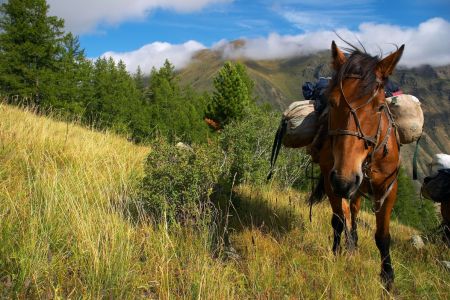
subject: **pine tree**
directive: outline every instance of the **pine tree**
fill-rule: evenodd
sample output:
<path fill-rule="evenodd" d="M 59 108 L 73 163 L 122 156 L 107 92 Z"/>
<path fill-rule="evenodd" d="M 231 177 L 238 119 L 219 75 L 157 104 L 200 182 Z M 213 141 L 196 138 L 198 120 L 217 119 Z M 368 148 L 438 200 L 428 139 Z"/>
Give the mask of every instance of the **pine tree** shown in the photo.
<path fill-rule="evenodd" d="M 25 96 L 33 96 L 39 104 L 40 100 L 45 99 L 50 96 L 55 90 L 53 83 L 55 78 L 53 73 L 57 68 L 57 59 L 61 54 L 62 50 L 61 43 L 64 37 L 64 21 L 56 17 L 48 16 L 49 7 L 45 0 L 10 0 L 0 5 L 0 47 L 0 85 L 4 93 Z"/>
<path fill-rule="evenodd" d="M 208 129 L 206 125 L 203 121 L 203 114 L 204 108 L 201 99 L 190 88 L 186 87 L 182 89 L 176 76 L 173 66 L 167 59 L 165 63 L 159 70 L 153 68 L 150 75 L 147 97 L 147 102 L 149 106 L 150 120 L 150 126 L 155 134 L 160 134 L 166 137 L 171 141 L 178 139 L 188 142 L 196 141 L 199 142 L 204 141 L 208 133 Z"/>
<path fill-rule="evenodd" d="M 137 142 L 142 141 L 150 137 L 151 131 L 149 126 L 150 122 L 150 114 L 148 104 L 142 101 L 142 97 L 136 85 L 135 78 L 129 74 L 123 61 L 120 61 L 116 64 L 112 58 L 102 58 L 97 59 L 94 64 L 90 82 L 92 94 L 92 99 L 86 105 L 86 110 L 84 116 L 85 122 L 99 128 L 109 128 L 120 133 L 128 134 L 131 139 Z"/>
<path fill-rule="evenodd" d="M 136 87 L 142 94 L 144 93 L 145 83 L 144 75 L 139 65 L 136 71 L 136 72 L 133 77 L 136 85 Z"/>
<path fill-rule="evenodd" d="M 243 81 L 247 88 L 248 95 L 249 101 L 250 99 L 250 104 L 254 104 L 252 103 L 255 102 L 255 98 L 253 94 L 254 90 L 255 83 L 254 82 L 250 77 L 245 66 L 246 65 L 244 65 L 240 63 L 236 63 L 235 66 L 238 74 Z"/>
<path fill-rule="evenodd" d="M 212 96 L 211 101 L 208 105 L 206 116 L 218 122 L 223 126 L 234 120 L 239 120 L 243 118 L 254 101 L 252 96 L 254 83 L 247 74 L 245 67 L 240 63 L 235 64 L 227 61 L 214 79 L 213 83 L 215 90 Z"/>
<path fill-rule="evenodd" d="M 78 37 L 68 33 L 64 38 L 62 43 L 63 51 L 61 56 L 58 60 L 59 64 L 58 63 L 57 75 L 55 79 L 58 88 L 55 94 L 54 102 L 52 100 L 52 107 L 64 109 L 66 113 L 79 116 L 83 113 L 84 107 L 92 97 L 92 92 L 89 86 L 92 69 L 92 65 L 88 59 L 86 59 L 84 52 L 80 45 Z"/>

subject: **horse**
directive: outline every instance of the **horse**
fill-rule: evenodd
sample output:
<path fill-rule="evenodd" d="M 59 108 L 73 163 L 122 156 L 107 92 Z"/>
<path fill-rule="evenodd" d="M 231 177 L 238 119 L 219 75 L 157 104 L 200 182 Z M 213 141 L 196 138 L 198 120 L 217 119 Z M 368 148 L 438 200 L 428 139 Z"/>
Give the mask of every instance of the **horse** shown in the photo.
<path fill-rule="evenodd" d="M 389 228 L 391 211 L 396 200 L 397 188 L 397 179 L 400 165 L 399 154 L 400 145 L 393 118 L 385 100 L 384 85 L 394 70 L 403 53 L 404 45 L 383 59 L 369 54 L 351 45 L 347 56 L 336 45 L 333 40 L 331 47 L 332 65 L 335 72 L 330 82 L 327 93 L 329 104 L 327 134 L 319 153 L 319 163 L 324 182 L 324 187 L 333 211 L 331 223 L 333 230 L 333 251 L 336 255 L 340 249 L 341 234 L 344 230 L 348 249 L 355 250 L 358 240 L 356 219 L 359 211 L 362 196 L 369 194 L 374 198 L 376 221 L 375 241 L 381 257 L 381 279 L 386 289 L 390 290 L 394 280 L 394 274 L 390 254 L 390 235 Z"/>
<path fill-rule="evenodd" d="M 421 190 L 421 195 L 425 198 L 429 199 L 440 204 L 442 220 L 441 226 L 443 233 L 442 239 L 446 246 L 450 248 L 450 155 L 442 154 L 438 154 L 434 156 L 431 167 L 432 174 L 424 178 Z"/>

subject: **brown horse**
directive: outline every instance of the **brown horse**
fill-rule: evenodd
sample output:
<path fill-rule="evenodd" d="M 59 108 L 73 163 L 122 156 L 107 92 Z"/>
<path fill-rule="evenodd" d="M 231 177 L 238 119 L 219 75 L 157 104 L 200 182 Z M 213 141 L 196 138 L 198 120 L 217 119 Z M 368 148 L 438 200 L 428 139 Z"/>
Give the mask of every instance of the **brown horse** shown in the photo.
<path fill-rule="evenodd" d="M 341 233 L 345 230 L 348 248 L 353 249 L 357 244 L 356 218 L 360 207 L 361 195 L 368 193 L 375 199 L 376 225 L 375 240 L 381 256 L 381 278 L 387 289 L 390 289 L 394 279 L 394 273 L 389 252 L 390 242 L 389 226 L 391 211 L 396 199 L 399 164 L 399 143 L 392 116 L 385 101 L 384 84 L 400 59 L 404 49 L 404 44 L 395 52 L 383 59 L 372 56 L 355 48 L 350 51 L 348 58 L 332 41 L 332 65 L 335 71 L 328 90 L 329 107 L 328 120 L 328 135 L 321 149 L 319 162 L 324 179 L 325 190 L 333 209 L 332 225 L 334 233 L 333 252 L 337 253 L 340 246 Z"/>

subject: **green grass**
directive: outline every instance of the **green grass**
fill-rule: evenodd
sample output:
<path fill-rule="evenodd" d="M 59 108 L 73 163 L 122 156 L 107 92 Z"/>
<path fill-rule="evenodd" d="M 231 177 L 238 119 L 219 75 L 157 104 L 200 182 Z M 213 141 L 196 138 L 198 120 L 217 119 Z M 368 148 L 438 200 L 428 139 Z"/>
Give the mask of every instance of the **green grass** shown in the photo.
<path fill-rule="evenodd" d="M 138 209 L 138 218 L 131 218 L 129 207 L 139 207 L 135 201 L 143 173 L 144 161 L 151 148 L 133 145 L 122 138 L 106 132 L 94 132 L 75 125 L 50 120 L 19 109 L 0 105 L 0 298 L 88 298 L 134 299 L 139 298 L 181 299 L 321 299 L 379 299 L 384 292 L 378 278 L 380 259 L 373 238 L 375 222 L 372 214 L 363 212 L 360 219 L 360 246 L 358 251 L 351 255 L 345 252 L 336 257 L 331 252 L 331 212 L 327 202 L 313 208 L 313 222 L 309 223 L 309 208 L 304 203 L 304 193 L 269 187 L 240 186 L 233 189 L 233 204 L 226 203 L 229 208 L 229 246 L 219 253 L 211 251 L 215 239 L 207 228 L 151 223 L 148 216 Z M 392 253 L 396 277 L 394 295 L 400 299 L 446 299 L 450 293 L 449 273 L 439 262 L 449 258 L 450 252 L 440 243 L 427 243 L 424 249 L 416 250 L 410 245 L 409 238 L 416 230 L 393 221 L 391 232 L 393 240 Z"/>

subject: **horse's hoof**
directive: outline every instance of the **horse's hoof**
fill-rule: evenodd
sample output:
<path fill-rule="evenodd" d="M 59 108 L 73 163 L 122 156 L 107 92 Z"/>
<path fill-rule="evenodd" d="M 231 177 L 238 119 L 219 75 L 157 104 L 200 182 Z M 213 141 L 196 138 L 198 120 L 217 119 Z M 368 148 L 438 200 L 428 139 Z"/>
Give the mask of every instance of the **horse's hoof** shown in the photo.
<path fill-rule="evenodd" d="M 450 234 L 448 235 L 443 235 L 442 240 L 445 246 L 450 249 Z"/>
<path fill-rule="evenodd" d="M 341 246 L 339 245 L 334 245 L 332 250 L 334 255 L 336 256 L 340 254 L 341 252 Z"/>
<path fill-rule="evenodd" d="M 353 239 L 349 239 L 348 241 L 347 239 L 346 246 L 347 250 L 349 253 L 353 253 L 356 252 L 357 248 L 358 248 L 357 243 L 357 241 Z"/>
<path fill-rule="evenodd" d="M 380 273 L 381 280 L 383 285 L 387 291 L 391 291 L 394 280 L 394 274 L 393 270 L 387 270 L 389 271 L 382 270 L 381 275 Z"/>
<path fill-rule="evenodd" d="M 357 252 L 358 248 L 356 245 L 348 245 L 347 248 L 347 252 L 351 255 L 355 254 Z"/>

